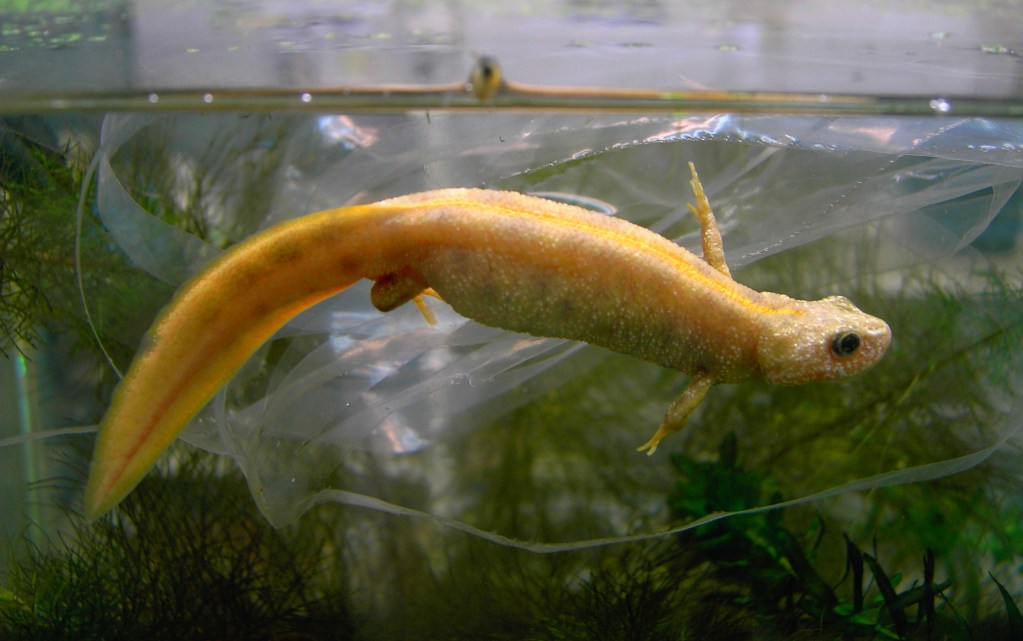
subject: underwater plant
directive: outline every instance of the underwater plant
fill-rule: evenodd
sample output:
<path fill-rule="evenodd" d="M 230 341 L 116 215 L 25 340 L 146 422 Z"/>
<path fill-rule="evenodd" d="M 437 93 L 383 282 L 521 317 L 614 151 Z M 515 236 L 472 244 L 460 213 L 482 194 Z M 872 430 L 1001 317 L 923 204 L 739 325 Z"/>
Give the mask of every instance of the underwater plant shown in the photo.
<path fill-rule="evenodd" d="M 816 514 L 813 527 L 800 532 L 789 529 L 783 509 L 764 513 L 721 520 L 679 535 L 669 542 L 624 546 L 619 552 L 589 559 L 585 567 L 571 569 L 577 579 L 564 594 L 543 593 L 534 606 L 543 625 L 526 638 L 545 639 L 585 638 L 590 639 L 906 639 L 1017 639 L 1023 632 L 1023 623 L 1016 601 L 992 575 L 985 588 L 1000 595 L 1001 606 L 981 619 L 966 619 L 948 596 L 953 581 L 936 577 L 934 551 L 924 550 L 913 573 L 920 577 L 909 581 L 875 553 L 867 554 L 844 534 L 845 564 L 839 576 L 828 577 L 817 568 L 819 546 L 828 533 L 822 516 Z M 678 483 L 666 500 L 678 516 L 695 519 L 717 511 L 743 509 L 760 504 L 764 493 L 777 493 L 771 479 L 740 467 L 735 435 L 723 438 L 717 460 L 703 461 L 677 454 L 671 460 L 678 473 Z"/>
<path fill-rule="evenodd" d="M 58 329 L 72 329 L 85 337 L 87 330 L 82 322 L 76 324 L 78 299 L 75 287 L 75 269 L 73 260 L 75 237 L 74 219 L 68 214 L 74 210 L 81 178 L 75 158 L 86 151 L 67 149 L 52 149 L 21 136 L 0 123 L 0 354 L 6 355 L 19 345 L 31 345 L 38 342 L 42 328 L 56 325 Z"/>
<path fill-rule="evenodd" d="M 925 554 L 923 583 L 900 591 L 875 557 L 863 553 L 853 541 L 846 539 L 846 574 L 836 586 L 825 580 L 812 564 L 815 551 L 826 531 L 819 517 L 811 528 L 798 535 L 784 526 L 784 510 L 719 521 L 680 536 L 679 545 L 690 549 L 690 556 L 710 562 L 714 568 L 709 577 L 737 602 L 745 605 L 783 631 L 809 627 L 839 632 L 849 637 L 905 638 L 941 624 L 936 619 L 935 601 L 951 583 L 934 581 L 934 555 L 929 549 Z M 716 511 L 744 509 L 755 506 L 769 485 L 763 477 L 738 467 L 738 443 L 733 433 L 724 438 L 716 461 L 702 462 L 677 454 L 672 459 L 681 477 L 668 501 L 675 513 L 693 519 Z M 876 591 L 868 594 L 864 566 L 872 573 Z M 847 596 L 838 592 L 838 586 L 847 579 L 851 581 Z M 913 607 L 920 611 L 915 621 L 911 621 L 905 611 Z"/>
<path fill-rule="evenodd" d="M 247 489 L 238 472 L 218 468 L 216 458 L 198 451 L 174 458 L 174 472 L 152 476 L 115 519 L 89 526 L 71 513 L 71 531 L 41 547 L 22 542 L 19 556 L 5 569 L 0 591 L 0 638 L 25 640 L 176 639 L 336 640 L 353 639 L 359 626 L 347 603 L 344 563 L 325 527 L 282 532 L 269 527 L 246 497 Z"/>
<path fill-rule="evenodd" d="M 478 540 L 457 551 L 450 549 L 443 573 L 430 575 L 410 556 L 399 608 L 405 615 L 372 625 L 353 603 L 349 553 L 337 545 L 342 523 L 336 511 L 316 510 L 305 516 L 301 527 L 273 530 L 246 499 L 245 481 L 208 454 L 177 448 L 171 464 L 147 478 L 126 502 L 118 518 L 87 526 L 72 514 L 73 530 L 44 547 L 29 547 L 6 569 L 0 589 L 0 638 L 29 639 L 235 638 L 277 640 L 408 638 L 537 639 L 762 639 L 1015 639 L 1023 630 L 1023 621 L 1012 595 L 992 576 L 1004 607 L 983 620 L 966 622 L 946 596 L 950 581 L 936 579 L 933 552 L 924 552 L 922 580 L 909 582 L 847 538 L 845 575 L 831 582 L 815 569 L 815 552 L 826 531 L 819 516 L 815 530 L 797 533 L 786 527 L 782 511 L 720 521 L 671 539 L 577 555 L 536 556 L 499 548 Z M 718 460 L 705 462 L 678 455 L 672 457 L 679 481 L 666 499 L 678 515 L 689 518 L 718 509 L 754 505 L 763 491 L 772 491 L 770 480 L 738 467 L 736 439 L 725 438 Z"/>

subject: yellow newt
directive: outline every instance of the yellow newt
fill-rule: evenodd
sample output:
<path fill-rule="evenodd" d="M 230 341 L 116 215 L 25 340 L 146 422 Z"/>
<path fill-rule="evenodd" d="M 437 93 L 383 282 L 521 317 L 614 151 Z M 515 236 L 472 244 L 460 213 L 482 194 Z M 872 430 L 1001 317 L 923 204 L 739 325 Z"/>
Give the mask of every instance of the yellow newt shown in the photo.
<path fill-rule="evenodd" d="M 483 324 L 537 335 L 581 340 L 685 372 L 693 379 L 669 409 L 653 437 L 639 449 L 652 453 L 663 438 L 681 428 L 712 385 L 758 378 L 782 385 L 849 376 L 870 367 L 882 357 L 890 342 L 889 326 L 838 296 L 810 302 L 745 287 L 731 279 L 714 217 L 694 167 L 689 163 L 697 206 L 688 206 L 701 223 L 704 260 L 644 227 L 578 207 L 512 192 L 472 189 L 443 189 L 316 213 L 277 225 L 233 247 L 182 288 L 158 317 L 115 394 L 99 431 L 85 494 L 85 515 L 91 520 L 106 512 L 129 493 L 190 420 L 258 347 L 296 314 L 364 278 L 374 279 L 371 301 L 382 312 L 414 300 L 430 321 L 421 294 L 436 294 L 458 312 Z"/>

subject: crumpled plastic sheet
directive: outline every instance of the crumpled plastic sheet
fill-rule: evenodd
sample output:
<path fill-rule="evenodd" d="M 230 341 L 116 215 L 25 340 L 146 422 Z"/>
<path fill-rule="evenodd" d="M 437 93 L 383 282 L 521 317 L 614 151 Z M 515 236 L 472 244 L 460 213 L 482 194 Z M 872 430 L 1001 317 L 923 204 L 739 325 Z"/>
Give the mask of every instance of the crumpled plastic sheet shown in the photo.
<path fill-rule="evenodd" d="M 960 253 L 985 229 L 1023 180 L 1023 124 L 983 119 L 704 115 L 647 117 L 615 115 L 443 114 L 302 116 L 301 135 L 273 141 L 281 154 L 270 215 L 255 226 L 262 229 L 291 216 L 438 187 L 475 186 L 536 192 L 603 209 L 670 236 L 698 254 L 699 238 L 683 204 L 690 199 L 685 161 L 695 161 L 720 222 L 732 271 L 772 255 L 867 224 L 882 223 L 900 250 L 879 253 L 867 270 L 886 273 Z M 348 451 L 370 452 L 379 457 L 400 457 L 465 434 L 568 379 L 603 356 L 603 351 L 570 341 L 532 337 L 481 326 L 430 300 L 439 324 L 428 327 L 412 305 L 383 315 L 369 305 L 368 284 L 359 284 L 294 319 L 279 335 L 316 338 L 293 342 L 278 360 L 261 398 L 239 407 L 233 400 L 252 373 L 245 367 L 183 434 L 194 445 L 232 456 L 246 475 L 257 503 L 273 525 L 290 524 L 314 504 L 332 501 L 436 520 L 498 542 L 545 553 L 665 534 L 653 533 L 553 545 L 513 541 L 498 533 L 484 532 L 444 515 L 414 510 L 333 485 L 332 474 Z M 139 267 L 166 283 L 179 286 L 218 253 L 218 249 L 153 217 L 129 196 L 112 162 L 123 145 L 147 127 L 165 127 L 182 147 L 211 126 L 238 126 L 237 116 L 159 116 L 114 114 L 104 120 L 97 162 L 99 216 L 115 240 Z M 872 477 L 790 502 L 798 503 L 844 492 L 936 477 L 965 469 L 984 460 L 1020 426 L 1018 407 L 1000 442 L 962 458 Z M 949 202 L 986 189 L 988 205 L 949 213 Z M 635 426 L 638 444 L 656 425 Z M 841 281 L 856 274 L 835 274 L 837 291 Z M 767 162 L 783 152 L 785 162 Z"/>

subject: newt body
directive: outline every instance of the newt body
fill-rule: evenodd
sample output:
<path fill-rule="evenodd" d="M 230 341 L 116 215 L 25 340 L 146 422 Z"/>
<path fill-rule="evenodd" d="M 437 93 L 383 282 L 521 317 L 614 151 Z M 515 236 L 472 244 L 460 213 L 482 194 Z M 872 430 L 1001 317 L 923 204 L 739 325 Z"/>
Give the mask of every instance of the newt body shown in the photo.
<path fill-rule="evenodd" d="M 713 383 L 759 378 L 783 385 L 852 375 L 874 364 L 885 353 L 891 337 L 888 325 L 838 296 L 809 302 L 748 288 L 730 279 L 712 212 L 691 165 L 698 207 L 689 206 L 702 223 L 704 260 L 643 227 L 574 206 L 516 193 L 471 189 L 445 189 L 317 213 L 275 226 L 235 246 L 180 290 L 158 318 L 121 384 L 101 425 L 85 497 L 86 516 L 93 519 L 116 505 L 139 481 L 190 420 L 261 344 L 296 314 L 364 278 L 373 279 L 372 302 L 383 312 L 414 299 L 421 306 L 422 293 L 435 293 L 458 312 L 484 324 L 537 335 L 581 340 L 689 373 L 694 379 L 670 409 L 654 437 L 641 448 L 652 452 L 663 437 L 679 429 Z"/>

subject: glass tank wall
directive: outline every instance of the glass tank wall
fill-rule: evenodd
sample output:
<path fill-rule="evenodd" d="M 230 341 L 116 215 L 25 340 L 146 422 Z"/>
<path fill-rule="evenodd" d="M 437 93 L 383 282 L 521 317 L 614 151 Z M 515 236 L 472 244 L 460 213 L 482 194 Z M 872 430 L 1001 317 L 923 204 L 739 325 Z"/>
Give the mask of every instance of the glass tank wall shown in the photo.
<path fill-rule="evenodd" d="M 1023 179 L 1023 7 L 1017 2 L 765 2 L 446 2 L 137 2 L 27 3 L 0 8 L 0 179 L 0 450 L 4 539 L 0 624 L 4 638 L 536 638 L 1017 638 L 1022 635 L 1021 350 L 1020 184 Z M 691 213 L 690 161 L 695 165 L 717 218 L 732 279 L 754 289 L 811 301 L 839 294 L 891 326 L 892 344 L 876 366 L 859 376 L 792 386 L 753 380 L 714 386 L 684 428 L 648 457 L 636 452 L 693 376 L 577 341 L 514 332 L 471 321 L 438 298 L 424 298 L 434 324 L 411 302 L 383 314 L 370 303 L 370 280 L 363 280 L 289 320 L 216 393 L 125 501 L 94 523 L 82 519 L 82 496 L 97 429 L 117 385 L 161 310 L 184 284 L 244 240 L 310 213 L 453 186 L 520 192 L 626 220 L 675 241 L 702 260 L 700 225 Z M 587 289 L 564 310 L 566 323 L 603 303 Z M 614 283 L 612 262 L 591 259 L 586 277 Z M 653 317 L 657 300 L 642 299 L 626 312 Z M 555 251 L 541 234 L 524 261 Z M 725 320 L 702 330 L 747 339 Z M 364 241 L 367 254 L 392 241 L 384 233 Z M 294 251 L 324 251 L 316 237 Z"/>

